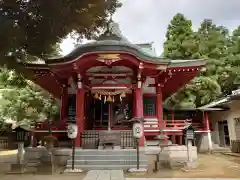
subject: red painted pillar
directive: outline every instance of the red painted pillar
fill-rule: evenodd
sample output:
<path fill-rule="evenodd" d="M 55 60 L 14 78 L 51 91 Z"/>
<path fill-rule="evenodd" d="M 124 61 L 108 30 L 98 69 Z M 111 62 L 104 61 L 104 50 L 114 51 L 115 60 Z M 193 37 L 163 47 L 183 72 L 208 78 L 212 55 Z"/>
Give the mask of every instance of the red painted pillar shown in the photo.
<path fill-rule="evenodd" d="M 204 130 L 210 130 L 209 121 L 208 117 L 208 113 L 206 112 L 204 112 L 204 121 L 205 119 L 204 124 Z"/>
<path fill-rule="evenodd" d="M 135 111 L 134 110 L 135 114 L 135 117 L 142 117 L 144 116 L 143 111 L 143 99 L 142 90 L 141 86 L 139 89 L 138 86 L 135 90 L 135 107 L 134 105 Z M 144 132 L 143 135 L 140 139 L 139 142 L 139 146 L 144 146 L 145 139 Z M 144 123 L 142 123 L 143 128 L 144 130 Z"/>
<path fill-rule="evenodd" d="M 61 98 L 61 102 L 60 113 L 60 121 L 66 121 L 67 119 L 67 113 L 68 97 L 68 91 L 67 86 L 63 86 Z"/>
<path fill-rule="evenodd" d="M 183 141 L 183 135 L 180 135 L 179 138 L 179 145 L 182 145 L 183 144 L 182 139 Z"/>
<path fill-rule="evenodd" d="M 162 130 L 165 126 L 163 118 L 163 110 L 162 103 L 163 105 L 162 98 L 162 89 L 160 85 L 161 84 L 157 84 L 156 89 L 156 113 L 158 121 L 158 125 L 159 129 L 161 128 Z"/>
<path fill-rule="evenodd" d="M 89 106 L 91 102 L 91 98 L 90 94 L 86 93 L 85 95 L 85 99 L 84 112 L 84 130 L 86 130 L 90 128 L 90 123 L 91 123 L 87 117 L 88 117 L 89 113 L 89 107 L 91 106 Z"/>
<path fill-rule="evenodd" d="M 32 131 L 31 132 L 31 145 L 32 147 L 36 147 L 36 142 L 35 129 Z"/>
<path fill-rule="evenodd" d="M 79 83 L 78 86 L 76 93 L 76 123 L 78 127 L 78 134 L 76 138 L 75 145 L 77 147 L 81 147 L 81 134 L 84 130 L 84 88 L 82 86 L 82 82 L 77 82 Z"/>
<path fill-rule="evenodd" d="M 205 118 L 205 129 L 207 132 L 208 140 L 208 144 L 209 152 L 211 152 L 213 147 L 212 146 L 211 132 L 209 122 L 208 116 L 208 112 L 204 112 L 205 116 L 204 114 Z"/>
<path fill-rule="evenodd" d="M 132 99 L 133 103 L 132 110 L 133 108 L 132 113 L 132 117 L 136 117 L 136 102 L 135 98 L 136 100 L 135 96 L 136 98 L 135 91 L 134 89 L 132 92 Z"/>
<path fill-rule="evenodd" d="M 173 134 L 172 137 L 172 144 L 176 144 L 176 135 Z"/>

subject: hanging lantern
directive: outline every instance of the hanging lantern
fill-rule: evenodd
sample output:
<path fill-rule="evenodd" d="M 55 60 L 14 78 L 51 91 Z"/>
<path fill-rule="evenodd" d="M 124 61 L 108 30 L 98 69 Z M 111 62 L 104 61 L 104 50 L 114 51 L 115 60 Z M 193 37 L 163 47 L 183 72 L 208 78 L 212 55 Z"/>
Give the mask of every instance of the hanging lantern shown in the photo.
<path fill-rule="evenodd" d="M 107 102 L 112 102 L 112 99 L 110 95 L 109 95 L 107 99 Z"/>
<path fill-rule="evenodd" d="M 114 97 L 113 95 L 112 99 L 113 103 L 115 101 Z"/>
<path fill-rule="evenodd" d="M 121 95 L 122 98 L 126 97 L 126 96 L 125 92 L 122 92 Z"/>
<path fill-rule="evenodd" d="M 120 96 L 120 102 L 122 102 L 122 98 L 120 94 L 119 98 Z"/>
<path fill-rule="evenodd" d="M 95 93 L 94 97 L 95 99 L 99 99 L 99 97 L 97 93 Z"/>

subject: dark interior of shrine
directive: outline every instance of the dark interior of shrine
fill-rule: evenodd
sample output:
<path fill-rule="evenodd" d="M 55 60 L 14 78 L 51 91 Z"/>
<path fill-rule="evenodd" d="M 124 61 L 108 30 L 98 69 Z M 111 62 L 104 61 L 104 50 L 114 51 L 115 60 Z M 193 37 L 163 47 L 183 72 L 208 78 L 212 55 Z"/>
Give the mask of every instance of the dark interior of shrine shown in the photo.
<path fill-rule="evenodd" d="M 132 117 L 132 100 L 131 96 L 126 96 L 122 101 L 121 100 L 116 98 L 115 100 L 110 102 L 104 97 L 101 99 L 96 99 L 92 98 L 90 107 L 89 116 L 88 116 L 92 121 L 93 128 L 105 128 L 112 127 L 110 128 L 119 127 L 130 127 L 128 122 Z"/>

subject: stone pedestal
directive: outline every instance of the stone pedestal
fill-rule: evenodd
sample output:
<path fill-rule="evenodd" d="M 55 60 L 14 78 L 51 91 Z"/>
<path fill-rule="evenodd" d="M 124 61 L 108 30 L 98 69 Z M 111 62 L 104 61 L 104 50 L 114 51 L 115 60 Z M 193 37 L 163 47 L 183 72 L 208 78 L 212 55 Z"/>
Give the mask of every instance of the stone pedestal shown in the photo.
<path fill-rule="evenodd" d="M 39 174 L 50 175 L 54 173 L 55 169 L 54 170 L 54 165 L 51 164 L 41 163 L 37 166 L 37 174 Z"/>
<path fill-rule="evenodd" d="M 63 173 L 71 173 L 69 174 L 82 173 L 83 171 L 83 170 L 79 168 L 74 168 L 76 169 L 65 169 Z"/>
<path fill-rule="evenodd" d="M 25 172 L 26 172 L 26 164 L 11 164 L 11 165 L 10 169 L 11 167 L 10 172 L 7 173 L 13 174 L 17 173 L 15 174 L 21 174 Z"/>
<path fill-rule="evenodd" d="M 37 173 L 40 174 L 52 174 L 54 171 L 54 159 L 52 153 L 48 151 L 47 151 L 43 152 L 43 153 L 41 157 L 39 165 L 37 167 Z"/>
<path fill-rule="evenodd" d="M 112 131 L 108 130 L 110 131 L 103 131 L 99 133 L 99 145 L 98 149 L 112 149 L 116 146 L 120 146 L 121 144 L 121 136 L 120 132 Z"/>
<path fill-rule="evenodd" d="M 197 148 L 194 146 L 191 147 L 190 151 L 189 153 L 189 148 L 188 150 L 187 146 L 171 146 L 164 148 L 164 151 L 167 151 L 167 157 L 170 167 L 170 168 L 174 169 L 176 168 L 180 168 L 184 167 L 184 166 L 188 161 L 189 163 L 189 158 L 188 154 L 191 153 L 191 162 L 196 162 L 197 160 Z"/>
<path fill-rule="evenodd" d="M 144 175 L 147 171 L 147 169 L 143 168 L 138 168 L 140 169 L 134 168 L 132 168 L 127 171 L 135 175 Z"/>
<path fill-rule="evenodd" d="M 193 141 L 189 140 L 187 142 L 187 149 L 188 159 L 184 166 L 184 168 L 188 170 L 192 170 L 197 168 L 196 160 L 195 160 L 193 155 L 193 151 L 192 148 L 193 150 L 192 142 Z"/>
<path fill-rule="evenodd" d="M 197 168 L 197 164 L 196 161 L 192 161 L 194 162 L 186 162 L 184 166 L 185 169 L 192 170 Z"/>

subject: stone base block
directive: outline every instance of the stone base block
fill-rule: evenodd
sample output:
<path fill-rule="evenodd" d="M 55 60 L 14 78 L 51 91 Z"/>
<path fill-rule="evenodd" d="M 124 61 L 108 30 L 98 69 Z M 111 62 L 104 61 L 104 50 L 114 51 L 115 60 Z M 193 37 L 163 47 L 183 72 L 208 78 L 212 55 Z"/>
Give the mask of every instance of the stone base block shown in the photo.
<path fill-rule="evenodd" d="M 26 150 L 24 160 L 27 162 L 38 161 L 46 159 L 44 156 L 46 156 L 47 153 L 49 153 L 45 147 L 36 147 L 32 148 L 26 148 Z M 72 150 L 69 148 L 54 148 L 52 151 L 53 158 L 54 162 L 53 161 L 54 165 L 65 166 L 67 164 L 67 160 L 70 158 Z"/>
<path fill-rule="evenodd" d="M 164 168 L 169 168 L 169 166 L 167 162 L 163 161 L 155 161 L 154 163 L 154 167 L 153 172 L 157 172 L 159 169 Z"/>
<path fill-rule="evenodd" d="M 113 149 L 121 149 L 121 146 L 114 146 Z"/>
<path fill-rule="evenodd" d="M 78 168 L 70 169 L 68 168 L 64 170 L 64 173 L 81 173 L 84 171 L 82 169 Z"/>
<path fill-rule="evenodd" d="M 49 164 L 39 164 L 37 167 L 37 174 L 40 174 L 49 175 L 53 174 L 55 170 L 53 165 Z"/>
<path fill-rule="evenodd" d="M 188 161 L 188 150 L 186 146 L 168 146 L 170 147 L 165 147 L 163 151 L 160 156 L 160 158 L 165 152 L 167 156 L 167 160 L 172 164 L 182 164 Z M 191 149 L 191 159 L 194 161 L 198 160 L 197 159 L 197 148 L 194 146 L 192 146 Z"/>
<path fill-rule="evenodd" d="M 147 171 L 147 169 L 143 168 L 138 168 L 140 169 L 134 168 L 132 168 L 127 171 L 129 172 L 136 175 L 144 175 Z"/>
<path fill-rule="evenodd" d="M 98 146 L 98 149 L 103 150 L 104 149 L 103 146 Z"/>
<path fill-rule="evenodd" d="M 196 169 L 197 168 L 197 164 L 194 160 L 193 162 L 186 162 L 184 166 L 184 168 L 189 170 L 192 169 Z"/>
<path fill-rule="evenodd" d="M 168 163 L 169 168 L 174 169 L 180 169 L 184 167 L 184 163 L 186 162 L 182 161 L 171 161 L 171 159 Z"/>
<path fill-rule="evenodd" d="M 11 174 L 13 173 L 16 174 L 14 173 L 19 174 L 21 174 L 25 172 L 26 172 L 26 164 L 11 164 L 11 165 L 10 169 L 11 167 L 10 172 L 7 172 Z"/>
<path fill-rule="evenodd" d="M 199 138 L 198 148 L 198 152 L 209 152 L 208 136 L 208 134 L 200 134 L 198 140 Z"/>

